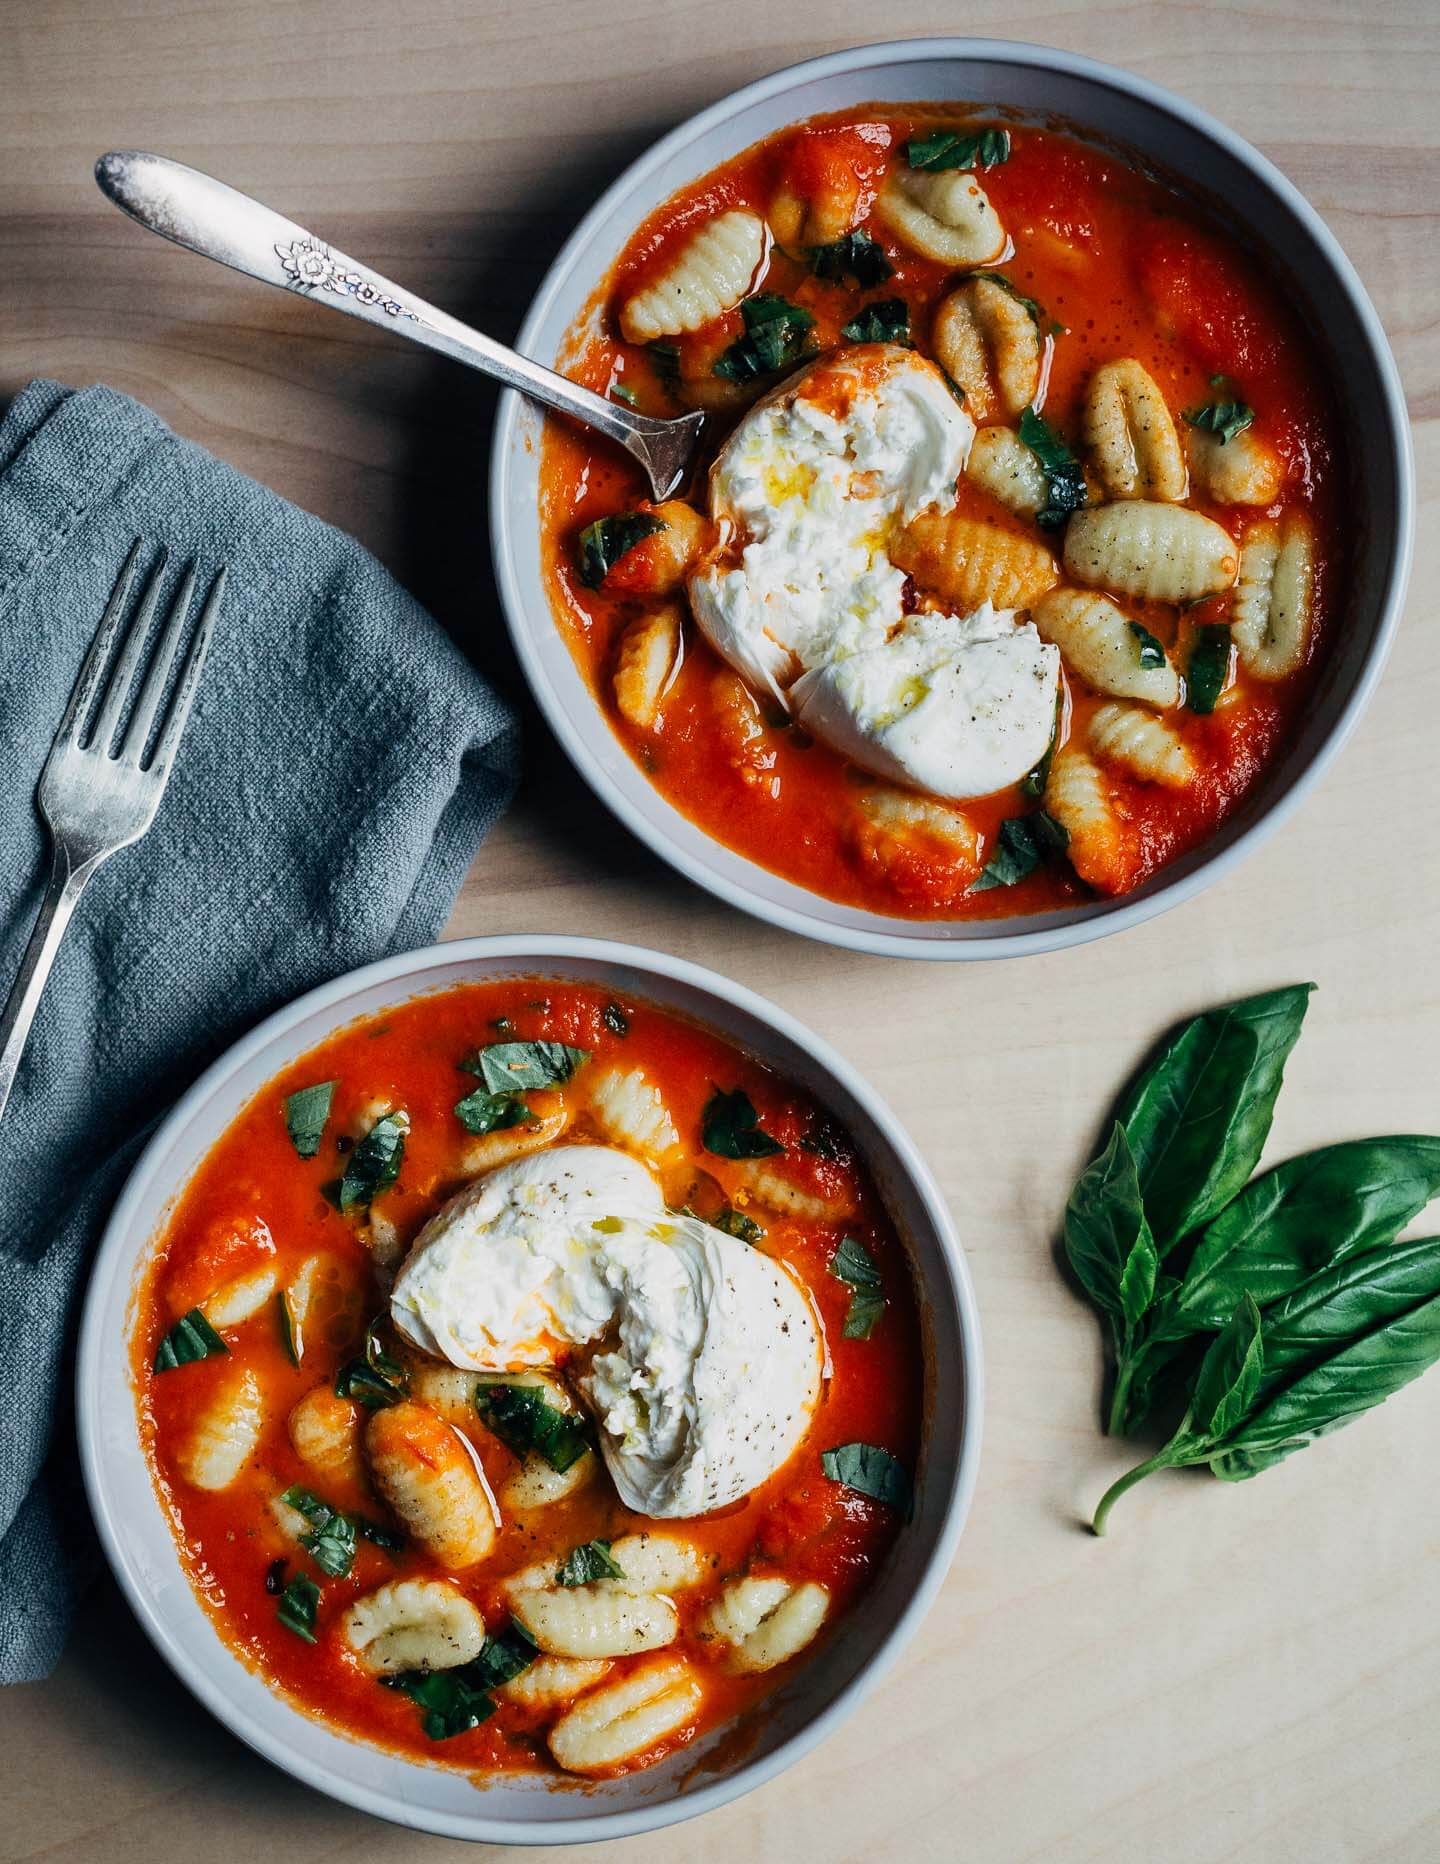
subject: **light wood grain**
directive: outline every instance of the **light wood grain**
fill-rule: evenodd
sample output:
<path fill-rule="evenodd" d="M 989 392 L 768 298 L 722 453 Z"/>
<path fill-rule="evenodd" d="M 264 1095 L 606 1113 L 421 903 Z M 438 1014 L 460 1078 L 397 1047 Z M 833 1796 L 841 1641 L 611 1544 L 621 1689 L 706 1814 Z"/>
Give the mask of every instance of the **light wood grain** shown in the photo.
<path fill-rule="evenodd" d="M 124 388 L 246 471 L 361 536 L 513 692 L 490 576 L 481 487 L 491 397 L 476 378 L 151 241 L 103 205 L 88 175 L 108 146 L 155 147 L 222 175 L 503 337 L 578 211 L 656 134 L 733 86 L 801 56 L 870 38 L 960 29 L 1046 41 L 1126 64 L 1209 107 L 1270 154 L 1315 201 L 1361 269 L 1395 345 L 1416 425 L 1423 508 L 1410 613 L 1381 693 L 1326 784 L 1260 859 L 1189 907 L 1120 939 L 1005 967 L 918 967 L 809 947 L 729 911 L 660 868 L 593 803 L 533 716 L 522 801 L 486 847 L 454 914 L 453 933 L 577 929 L 655 944 L 723 967 L 818 1026 L 869 1075 L 909 1124 L 953 1203 L 978 1284 L 988 1353 L 987 1439 L 977 1507 L 943 1598 L 907 1662 L 841 1733 L 781 1781 L 701 1823 L 594 1856 L 714 1864 L 776 1859 L 1173 1864 L 1422 1864 L 1440 1853 L 1440 1484 L 1434 1475 L 1440 1376 L 1412 1388 L 1356 1428 L 1247 1486 L 1163 1477 L 1123 1502 L 1103 1545 L 1077 1523 L 1123 1458 L 1097 1435 L 1098 1335 L 1053 1265 L 1055 1218 L 1108 1097 L 1161 1026 L 1193 1007 L 1306 975 L 1321 986 L 1280 1107 L 1271 1153 L 1365 1132 L 1436 1127 L 1440 817 L 1433 800 L 1440 689 L 1440 161 L 1440 19 L 1433 0 L 1217 5 L 901 4 L 667 0 L 423 0 L 184 6 L 173 0 L 5 0 L 0 6 L 0 396 L 40 373 Z M 191 1864 L 250 1857 L 428 1864 L 461 1848 L 390 1829 L 305 1791 L 243 1750 L 170 1679 L 107 1585 L 94 1596 L 54 1681 L 0 1696 L 0 1858 Z"/>

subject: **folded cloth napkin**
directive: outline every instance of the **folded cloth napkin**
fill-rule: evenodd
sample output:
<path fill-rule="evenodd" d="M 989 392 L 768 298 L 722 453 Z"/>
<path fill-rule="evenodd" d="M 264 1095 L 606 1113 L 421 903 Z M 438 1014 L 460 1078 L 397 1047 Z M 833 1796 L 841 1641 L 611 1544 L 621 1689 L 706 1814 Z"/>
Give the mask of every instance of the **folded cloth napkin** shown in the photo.
<path fill-rule="evenodd" d="M 216 1053 L 267 1012 L 331 975 L 436 936 L 478 844 L 510 798 L 518 761 L 514 718 L 434 621 L 358 544 L 176 436 L 146 408 L 104 387 L 75 392 L 38 380 L 19 396 L 0 425 L 0 1002 L 16 971 L 48 873 L 47 840 L 32 800 L 41 768 L 120 565 L 137 536 L 171 551 L 167 597 L 192 558 L 203 581 L 228 564 L 225 601 L 185 737 L 154 827 L 98 871 L 60 950 L 0 1132 L 0 1355 L 8 1396 L 0 1446 L 0 1683 L 42 1677 L 59 1657 L 77 1577 L 94 1548 L 75 1477 L 68 1391 L 78 1293 L 97 1233 L 144 1136 L 166 1104 Z"/>

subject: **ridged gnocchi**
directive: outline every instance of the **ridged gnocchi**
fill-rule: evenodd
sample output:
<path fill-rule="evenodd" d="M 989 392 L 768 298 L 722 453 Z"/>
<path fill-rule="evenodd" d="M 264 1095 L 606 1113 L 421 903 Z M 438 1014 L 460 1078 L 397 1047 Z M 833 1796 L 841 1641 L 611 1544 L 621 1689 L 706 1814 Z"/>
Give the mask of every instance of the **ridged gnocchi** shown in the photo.
<path fill-rule="evenodd" d="M 893 170 L 882 187 L 875 206 L 876 215 L 911 248 L 925 257 L 949 266 L 973 268 L 996 262 L 1006 250 L 1007 237 L 998 216 L 973 171 L 963 170 L 931 173 L 902 167 Z"/>
<path fill-rule="evenodd" d="M 465 1144 L 460 1157 L 460 1169 L 466 1177 L 478 1177 L 547 1147 L 556 1142 L 568 1122 L 568 1111 L 562 1105 L 538 1116 L 530 1123 L 497 1130 L 473 1138 Z"/>
<path fill-rule="evenodd" d="M 287 1418 L 288 1435 L 297 1454 L 319 1476 L 353 1490 L 366 1487 L 366 1471 L 361 1449 L 359 1408 L 351 1401 L 338 1396 L 328 1382 L 312 1389 L 293 1406 Z"/>
<path fill-rule="evenodd" d="M 520 1467 L 507 1478 L 500 1489 L 499 1500 L 504 1514 L 523 1514 L 531 1510 L 548 1507 L 567 1499 L 592 1482 L 599 1472 L 599 1458 L 588 1448 L 565 1469 L 557 1471 L 543 1456 L 532 1453 L 522 1458 Z"/>
<path fill-rule="evenodd" d="M 703 1697 L 702 1686 L 692 1667 L 680 1659 L 667 1659 L 646 1666 L 589 1693 L 553 1726 L 548 1737 L 551 1754 L 567 1771 L 586 1774 L 603 1772 L 641 1755 L 689 1723 L 697 1713 Z"/>
<path fill-rule="evenodd" d="M 856 805 L 864 820 L 883 836 L 899 841 L 927 841 L 973 865 L 979 871 L 980 834 L 974 823 L 962 810 L 913 792 L 878 784 L 863 791 Z"/>
<path fill-rule="evenodd" d="M 973 278 L 946 296 L 937 311 L 933 328 L 933 342 L 938 360 L 963 393 L 966 410 L 977 423 L 988 418 L 995 408 L 1013 418 L 1035 399 L 1040 383 L 1042 348 L 1038 327 L 1024 303 L 993 278 Z"/>
<path fill-rule="evenodd" d="M 1118 764 L 1139 778 L 1174 788 L 1184 788 L 1194 777 L 1193 762 L 1180 734 L 1143 707 L 1111 702 L 1099 708 L 1091 719 L 1088 731 L 1089 749 L 1102 759 Z"/>
<path fill-rule="evenodd" d="M 365 1450 L 374 1485 L 414 1539 L 446 1568 L 459 1571 L 484 1559 L 494 1546 L 497 1508 L 474 1456 L 453 1428 L 422 1404 L 405 1401 L 375 1412 L 365 1428 Z"/>
<path fill-rule="evenodd" d="M 273 1300 L 278 1284 L 278 1275 L 273 1266 L 266 1265 L 233 1278 L 227 1282 L 203 1303 L 202 1311 L 210 1325 L 219 1331 L 237 1327 L 252 1317 Z"/>
<path fill-rule="evenodd" d="M 659 1163 L 673 1153 L 679 1144 L 679 1134 L 659 1091 L 638 1068 L 611 1067 L 590 1075 L 587 1105 L 592 1119 L 606 1139 Z"/>
<path fill-rule="evenodd" d="M 1188 483 L 1186 464 L 1173 418 L 1157 383 L 1135 358 L 1120 358 L 1095 369 L 1087 391 L 1083 415 L 1084 439 L 1109 499 L 1145 499 L 1175 501 L 1185 498 Z"/>
<path fill-rule="evenodd" d="M 1245 536 L 1232 618 L 1232 632 L 1240 662 L 1252 676 L 1270 682 L 1299 671 L 1307 656 L 1313 624 L 1315 585 L 1314 529 L 1305 513 L 1291 508 L 1278 520 L 1265 519 L 1253 524 Z"/>
<path fill-rule="evenodd" d="M 1066 666 L 1098 691 L 1163 708 L 1179 704 L 1180 678 L 1164 651 L 1159 664 L 1145 664 L 1154 660 L 1154 648 L 1145 651 L 1143 638 L 1123 612 L 1102 596 L 1064 587 L 1050 592 L 1032 609 L 1032 619 L 1043 638 L 1058 647 Z"/>
<path fill-rule="evenodd" d="M 947 514 L 923 512 L 893 538 L 890 553 L 893 563 L 913 576 L 918 584 L 956 606 L 960 613 L 969 613 L 988 600 L 998 608 L 1028 607 L 1057 582 L 1058 572 L 1054 557 L 1042 544 L 998 526 L 956 513 Z"/>
<path fill-rule="evenodd" d="M 1233 584 L 1238 566 L 1238 549 L 1228 532 L 1215 522 L 1186 507 L 1137 499 L 1078 511 L 1068 522 L 1064 550 L 1065 571 L 1076 581 L 1140 599 L 1183 604 L 1222 592 Z"/>
<path fill-rule="evenodd" d="M 301 1361 L 309 1350 L 347 1351 L 362 1332 L 361 1314 L 365 1291 L 363 1274 L 358 1266 L 327 1250 L 306 1257 L 285 1293 L 290 1328 L 296 1355 Z"/>
<path fill-rule="evenodd" d="M 1068 838 L 1067 855 L 1077 875 L 1098 891 L 1112 894 L 1123 890 L 1130 880 L 1132 860 L 1122 824 L 1112 805 L 1110 791 L 1097 764 L 1087 753 L 1067 745 L 1055 753 L 1044 794 L 1045 811 L 1065 829 Z"/>
<path fill-rule="evenodd" d="M 612 1661 L 604 1659 L 573 1659 L 543 1656 L 536 1659 L 521 1673 L 502 1686 L 499 1694 L 532 1710 L 540 1710 L 572 1703 L 605 1678 L 613 1668 Z"/>
<path fill-rule="evenodd" d="M 260 1381 L 251 1367 L 236 1366 L 227 1367 L 177 1447 L 176 1461 L 183 1478 L 195 1488 L 210 1491 L 224 1490 L 234 1483 L 257 1449 L 264 1421 L 264 1404 Z"/>
<path fill-rule="evenodd" d="M 1228 439 L 1191 425 L 1186 432 L 1186 447 L 1192 477 L 1203 496 L 1219 504 L 1260 506 L 1272 504 L 1279 496 L 1284 484 L 1284 468 L 1276 452 L 1249 428 L 1233 435 Z"/>
<path fill-rule="evenodd" d="M 1047 484 L 1045 474 L 1036 456 L 1012 428 L 992 425 L 979 429 L 974 438 L 966 464 L 966 473 L 970 480 L 1018 516 L 1033 517 L 1047 502 Z"/>
<path fill-rule="evenodd" d="M 711 683 L 711 695 L 716 717 L 717 737 L 732 767 L 747 785 L 770 788 L 772 794 L 778 794 L 778 782 L 773 776 L 776 756 L 755 698 L 740 677 L 729 670 L 716 674 Z"/>
<path fill-rule="evenodd" d="M 708 543 L 710 528 L 704 517 L 683 500 L 671 500 L 655 506 L 649 513 L 660 525 L 622 554 L 605 575 L 603 585 L 607 592 L 642 597 L 668 596 L 680 587 Z"/>
<path fill-rule="evenodd" d="M 364 1669 L 378 1675 L 414 1671 L 441 1671 L 471 1662 L 481 1653 L 485 1630 L 484 1620 L 476 1605 L 446 1582 L 409 1580 L 386 1584 L 354 1601 L 341 1620 L 342 1639 Z"/>
<path fill-rule="evenodd" d="M 690 237 L 656 278 L 624 304 L 619 317 L 626 340 L 638 344 L 695 331 L 737 306 L 755 284 L 765 260 L 768 236 L 765 224 L 755 213 L 737 208 L 712 219 Z"/>
<path fill-rule="evenodd" d="M 831 1223 L 843 1221 L 853 1213 L 853 1207 L 846 1201 L 823 1197 L 799 1187 L 767 1159 L 740 1161 L 734 1171 L 750 1198 L 776 1214 L 811 1223 Z"/>
<path fill-rule="evenodd" d="M 667 1594 L 697 1584 L 704 1572 L 694 1548 L 672 1536 L 648 1533 L 624 1536 L 612 1543 L 609 1554 L 622 1575 L 575 1586 L 560 1586 L 554 1566 L 535 1565 L 511 1577 L 504 1588 L 511 1608 L 544 1653 L 567 1658 L 614 1658 L 656 1649 L 673 1642 L 679 1631 L 679 1617 Z"/>
<path fill-rule="evenodd" d="M 683 656 L 683 621 L 679 605 L 669 601 L 655 611 L 638 616 L 627 625 L 619 640 L 613 682 L 616 704 L 621 716 L 639 731 L 652 732 L 660 722 L 663 703 L 679 671 Z"/>
<path fill-rule="evenodd" d="M 705 1633 L 730 1647 L 729 1666 L 740 1672 L 762 1672 L 785 1662 L 811 1642 L 823 1624 L 830 1603 L 827 1588 L 815 1582 L 796 1583 L 780 1577 L 745 1577 L 727 1584 L 706 1616 Z"/>

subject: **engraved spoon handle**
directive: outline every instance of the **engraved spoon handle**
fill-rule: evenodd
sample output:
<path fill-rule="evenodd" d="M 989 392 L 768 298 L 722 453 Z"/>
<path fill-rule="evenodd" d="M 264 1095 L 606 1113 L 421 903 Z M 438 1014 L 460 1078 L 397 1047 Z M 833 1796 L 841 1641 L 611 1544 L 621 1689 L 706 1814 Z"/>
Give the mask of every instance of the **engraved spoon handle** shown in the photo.
<path fill-rule="evenodd" d="M 631 452 L 647 470 L 657 499 L 665 499 L 681 483 L 704 417 L 694 412 L 675 420 L 660 420 L 611 402 L 473 329 L 325 244 L 305 229 L 222 182 L 168 158 L 137 151 L 113 151 L 96 162 L 96 183 L 115 204 L 145 227 L 189 249 L 257 278 L 411 338 L 607 435 Z"/>

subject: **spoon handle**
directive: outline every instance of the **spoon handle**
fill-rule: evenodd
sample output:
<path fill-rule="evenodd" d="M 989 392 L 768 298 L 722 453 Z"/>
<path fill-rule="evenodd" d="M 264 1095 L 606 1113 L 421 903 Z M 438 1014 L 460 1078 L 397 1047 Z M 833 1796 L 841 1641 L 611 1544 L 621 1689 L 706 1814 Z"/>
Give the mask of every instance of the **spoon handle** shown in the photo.
<path fill-rule="evenodd" d="M 671 421 L 643 415 L 606 399 L 506 347 L 364 267 L 288 219 L 213 177 L 170 159 L 140 151 L 115 151 L 102 156 L 95 166 L 98 186 L 116 205 L 142 225 L 180 245 L 251 276 L 398 333 L 480 371 L 559 412 L 570 415 L 621 444 L 647 468 L 657 500 L 669 496 L 683 477 L 703 417 L 693 414 Z"/>

